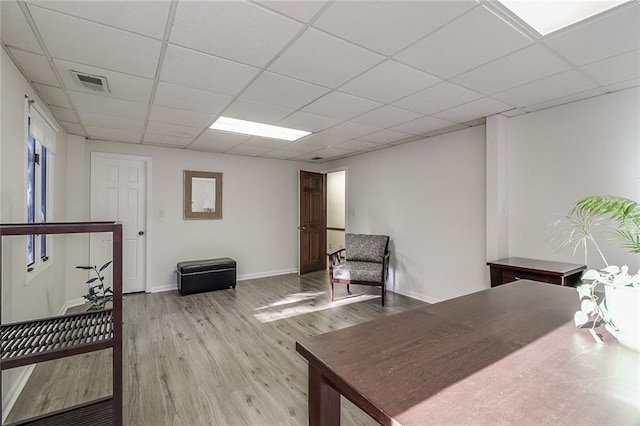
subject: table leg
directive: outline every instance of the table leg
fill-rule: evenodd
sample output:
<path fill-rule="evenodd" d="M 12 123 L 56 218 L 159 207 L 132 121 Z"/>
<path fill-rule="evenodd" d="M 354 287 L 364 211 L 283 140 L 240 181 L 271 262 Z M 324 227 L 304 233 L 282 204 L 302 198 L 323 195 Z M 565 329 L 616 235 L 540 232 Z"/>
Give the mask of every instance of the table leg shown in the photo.
<path fill-rule="evenodd" d="M 308 387 L 309 426 L 340 426 L 340 395 L 327 381 L 320 371 L 309 363 Z"/>

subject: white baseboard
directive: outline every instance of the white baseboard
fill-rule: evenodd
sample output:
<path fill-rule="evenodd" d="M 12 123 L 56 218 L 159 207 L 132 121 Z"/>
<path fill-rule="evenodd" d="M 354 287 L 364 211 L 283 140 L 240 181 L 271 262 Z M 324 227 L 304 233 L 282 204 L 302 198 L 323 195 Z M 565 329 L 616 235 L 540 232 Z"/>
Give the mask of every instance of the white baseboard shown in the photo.
<path fill-rule="evenodd" d="M 392 289 L 394 290 L 388 290 L 402 295 L 426 302 L 432 304 L 437 303 L 442 301 L 442 300 L 422 295 L 415 292 L 404 290 L 396 289 Z"/>
<path fill-rule="evenodd" d="M 294 273 L 298 273 L 298 269 L 297 268 L 291 269 L 271 271 L 251 274 L 247 274 L 241 275 L 237 277 L 237 281 L 241 281 L 253 279 L 269 277 L 274 276 L 290 274 Z"/>
<path fill-rule="evenodd" d="M 259 273 L 249 274 L 245 274 L 237 276 L 237 281 L 243 281 L 253 279 L 269 277 L 282 275 L 296 273 L 298 272 L 297 268 L 295 269 L 291 269 L 271 271 Z M 166 285 L 150 287 L 147 291 L 147 293 L 155 293 L 169 291 L 177 291 L 177 284 L 170 284 Z"/>
<path fill-rule="evenodd" d="M 68 309 L 74 307 L 84 305 L 87 301 L 83 298 L 79 298 L 71 300 L 65 302 L 59 313 L 59 315 L 61 315 L 65 314 Z"/>
<path fill-rule="evenodd" d="M 147 290 L 147 293 L 156 293 L 161 292 L 172 291 L 176 290 L 177 292 L 177 284 L 170 284 L 168 285 L 158 286 L 152 287 Z"/>
<path fill-rule="evenodd" d="M 34 370 L 37 364 L 30 364 L 23 370 L 18 379 L 15 383 L 13 387 L 3 396 L 2 401 L 2 410 L 3 414 L 2 419 L 2 423 L 4 424 L 13 407 Z"/>

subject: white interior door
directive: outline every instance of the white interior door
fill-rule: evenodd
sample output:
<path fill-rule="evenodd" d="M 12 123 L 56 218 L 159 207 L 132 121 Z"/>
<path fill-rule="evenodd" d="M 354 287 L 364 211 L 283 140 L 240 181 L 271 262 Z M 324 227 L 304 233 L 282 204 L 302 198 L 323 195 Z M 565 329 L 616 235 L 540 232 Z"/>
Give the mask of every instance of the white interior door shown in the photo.
<path fill-rule="evenodd" d="M 147 164 L 145 159 L 137 157 L 102 153 L 92 153 L 91 180 L 91 220 L 96 221 L 117 221 L 122 223 L 123 229 L 123 292 L 127 293 L 145 291 L 146 287 L 145 271 L 146 267 L 146 218 Z M 90 243 L 91 259 L 92 264 L 100 266 L 111 259 L 112 253 L 111 234 L 92 234 Z M 111 268 L 105 278 L 109 281 Z"/>

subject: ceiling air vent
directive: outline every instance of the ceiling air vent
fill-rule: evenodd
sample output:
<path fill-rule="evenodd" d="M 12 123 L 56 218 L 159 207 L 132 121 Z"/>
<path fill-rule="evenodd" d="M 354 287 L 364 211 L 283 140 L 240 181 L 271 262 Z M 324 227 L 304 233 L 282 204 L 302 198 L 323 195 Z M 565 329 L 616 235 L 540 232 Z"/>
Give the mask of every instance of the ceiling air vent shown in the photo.
<path fill-rule="evenodd" d="M 105 77 L 71 70 L 72 75 L 78 84 L 83 87 L 94 91 L 99 92 L 109 93 L 108 83 Z"/>

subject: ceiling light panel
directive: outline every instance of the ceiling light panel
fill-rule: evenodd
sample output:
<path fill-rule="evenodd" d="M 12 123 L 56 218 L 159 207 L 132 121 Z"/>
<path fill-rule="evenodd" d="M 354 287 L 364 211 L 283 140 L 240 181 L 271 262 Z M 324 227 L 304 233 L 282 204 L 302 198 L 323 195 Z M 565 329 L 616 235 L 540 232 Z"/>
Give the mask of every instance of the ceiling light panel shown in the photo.
<path fill-rule="evenodd" d="M 610 0 L 588 1 L 577 0 L 551 1 L 500 0 L 500 2 L 537 31 L 543 36 L 581 21 L 600 13 L 627 2 L 629 0 Z"/>
<path fill-rule="evenodd" d="M 210 129 L 219 130 L 235 133 L 245 134 L 275 139 L 280 139 L 290 141 L 294 141 L 311 134 L 311 132 L 270 125 L 220 116 L 210 127 Z"/>

